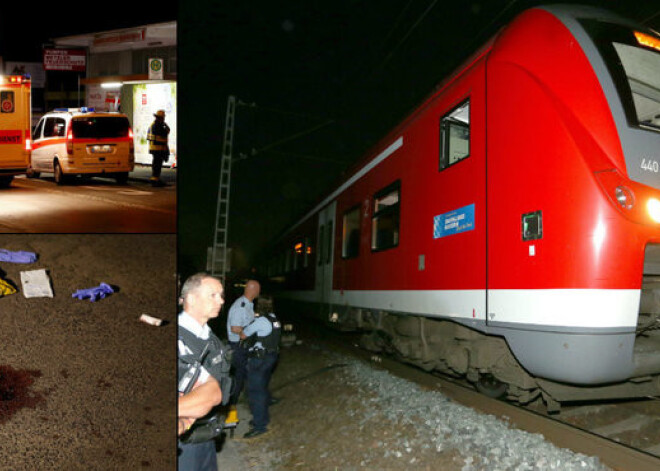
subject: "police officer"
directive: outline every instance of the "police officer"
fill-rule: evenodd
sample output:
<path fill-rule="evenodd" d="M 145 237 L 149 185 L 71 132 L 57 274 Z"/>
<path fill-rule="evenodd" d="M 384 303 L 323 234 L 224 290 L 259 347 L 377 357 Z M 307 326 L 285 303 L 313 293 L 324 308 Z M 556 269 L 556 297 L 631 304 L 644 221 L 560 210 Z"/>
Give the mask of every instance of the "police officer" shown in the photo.
<path fill-rule="evenodd" d="M 230 414 L 235 413 L 235 406 L 237 403 L 243 387 L 247 370 L 247 350 L 240 345 L 240 335 L 245 327 L 253 321 L 254 317 L 254 300 L 260 295 L 260 284 L 254 280 L 248 280 L 244 289 L 244 294 L 233 303 L 228 314 L 227 325 L 227 332 L 229 344 L 232 351 L 233 383 L 233 389 L 232 396 L 229 402 L 231 411 Z M 228 421 L 232 420 L 228 417 Z"/>
<path fill-rule="evenodd" d="M 184 307 L 178 318 L 179 398 L 178 402 L 179 434 L 187 433 L 197 419 L 204 417 L 215 406 L 223 402 L 223 394 L 229 394 L 228 374 L 229 364 L 223 357 L 225 353 L 222 342 L 214 335 L 207 323 L 209 319 L 217 317 L 224 302 L 222 284 L 216 279 L 205 273 L 199 273 L 188 278 L 182 287 L 180 298 Z M 217 471 L 217 462 L 214 439 L 209 439 L 200 443 L 188 443 L 180 439 L 179 444 L 178 471 Z"/>
<path fill-rule="evenodd" d="M 163 186 L 166 184 L 160 179 L 162 164 L 168 160 L 169 156 L 168 136 L 170 132 L 170 128 L 165 122 L 165 110 L 158 110 L 154 115 L 155 119 L 149 128 L 147 134 L 147 139 L 149 143 L 149 153 L 153 156 L 152 167 L 152 176 L 150 180 L 153 186 Z"/>
<path fill-rule="evenodd" d="M 259 436 L 267 432 L 269 421 L 269 406 L 272 400 L 268 387 L 271 376 L 277 362 L 281 335 L 281 325 L 274 313 L 263 315 L 256 314 L 254 321 L 244 328 L 241 337 L 248 350 L 247 381 L 247 389 L 250 409 L 253 417 L 251 422 L 252 428 L 242 437 L 249 439 Z"/>

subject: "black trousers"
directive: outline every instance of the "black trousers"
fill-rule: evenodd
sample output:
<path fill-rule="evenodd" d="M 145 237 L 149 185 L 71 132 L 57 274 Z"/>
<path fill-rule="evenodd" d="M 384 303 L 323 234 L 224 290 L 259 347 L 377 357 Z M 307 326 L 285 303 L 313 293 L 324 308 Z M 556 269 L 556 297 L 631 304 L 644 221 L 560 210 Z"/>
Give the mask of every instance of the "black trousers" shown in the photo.
<path fill-rule="evenodd" d="M 179 448 L 181 451 L 178 457 L 178 471 L 218 471 L 217 458 L 214 439 L 206 442 L 195 444 L 185 444 L 179 443 Z"/>
<path fill-rule="evenodd" d="M 152 164 L 152 177 L 156 178 L 160 178 L 163 162 L 168 160 L 168 154 L 164 152 L 153 152 L 152 155 L 153 159 Z"/>
<path fill-rule="evenodd" d="M 229 404 L 233 405 L 237 404 L 245 383 L 247 375 L 247 363 L 248 359 L 247 354 L 247 349 L 240 346 L 238 342 L 229 342 L 232 352 L 232 359 L 233 379 L 231 397 Z"/>
<path fill-rule="evenodd" d="M 255 430 L 266 430 L 269 423 L 269 405 L 271 397 L 268 387 L 278 357 L 278 353 L 267 353 L 260 357 L 250 357 L 248 360 L 248 371 L 247 384 L 249 404 L 253 419 L 253 426 Z"/>

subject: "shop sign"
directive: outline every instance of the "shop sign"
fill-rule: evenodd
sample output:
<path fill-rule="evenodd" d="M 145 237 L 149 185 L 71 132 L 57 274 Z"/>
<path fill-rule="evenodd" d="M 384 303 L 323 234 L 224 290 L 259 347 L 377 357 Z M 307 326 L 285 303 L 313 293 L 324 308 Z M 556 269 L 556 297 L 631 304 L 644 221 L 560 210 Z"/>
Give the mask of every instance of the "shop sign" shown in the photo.
<path fill-rule="evenodd" d="M 64 49 L 43 49 L 44 66 L 44 70 L 49 71 L 67 71 L 84 72 L 86 69 L 86 54 L 85 50 Z"/>

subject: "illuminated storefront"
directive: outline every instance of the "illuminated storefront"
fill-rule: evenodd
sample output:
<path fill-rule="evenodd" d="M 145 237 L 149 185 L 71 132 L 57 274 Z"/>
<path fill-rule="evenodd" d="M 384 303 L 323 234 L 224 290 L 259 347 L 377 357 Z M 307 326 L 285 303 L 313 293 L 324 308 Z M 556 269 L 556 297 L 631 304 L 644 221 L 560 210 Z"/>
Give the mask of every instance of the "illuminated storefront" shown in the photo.
<path fill-rule="evenodd" d="M 128 115 L 134 134 L 136 163 L 150 164 L 151 160 L 146 139 L 147 130 L 154 119 L 153 114 L 162 108 L 166 113 L 166 121 L 171 130 L 169 138 L 170 158 L 165 165 L 170 166 L 176 164 L 177 94 L 176 69 L 176 21 L 126 29 L 59 38 L 54 41 L 57 48 L 81 48 L 87 51 L 86 77 L 79 82 L 84 86 L 80 102 L 99 111 L 119 111 Z M 154 59 L 158 59 L 159 67 L 152 67 Z"/>

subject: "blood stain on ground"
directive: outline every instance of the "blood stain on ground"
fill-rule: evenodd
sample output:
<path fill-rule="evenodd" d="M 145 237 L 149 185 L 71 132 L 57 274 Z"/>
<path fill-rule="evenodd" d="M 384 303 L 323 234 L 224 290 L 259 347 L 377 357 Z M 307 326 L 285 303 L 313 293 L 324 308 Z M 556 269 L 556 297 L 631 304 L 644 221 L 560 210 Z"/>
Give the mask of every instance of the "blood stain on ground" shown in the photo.
<path fill-rule="evenodd" d="M 43 394 L 38 393 L 30 390 L 35 378 L 41 377 L 41 371 L 37 370 L 17 370 L 10 366 L 6 365 L 0 365 L 0 424 L 8 421 L 10 417 L 20 409 L 25 407 L 34 408 L 44 400 Z"/>

